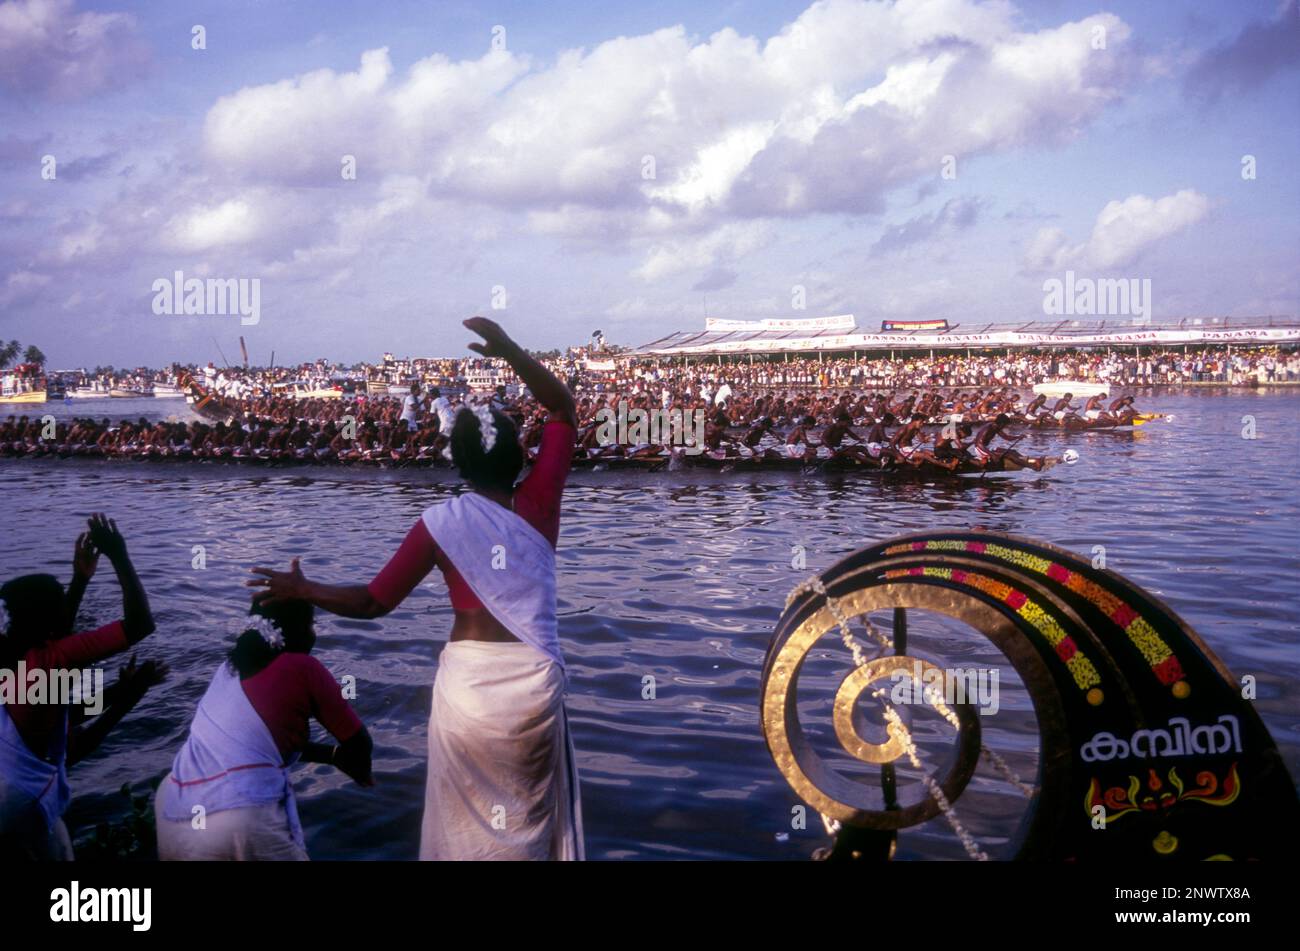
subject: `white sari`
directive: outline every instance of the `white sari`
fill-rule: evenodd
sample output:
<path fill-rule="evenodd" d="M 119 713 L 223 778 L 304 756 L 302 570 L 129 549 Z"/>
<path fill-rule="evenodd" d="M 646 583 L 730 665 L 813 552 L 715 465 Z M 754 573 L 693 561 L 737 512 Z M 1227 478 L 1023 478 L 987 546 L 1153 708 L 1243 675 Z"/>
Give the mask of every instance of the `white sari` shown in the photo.
<path fill-rule="evenodd" d="M 545 538 L 518 515 L 478 495 L 469 493 L 428 509 L 422 516 L 431 536 L 490 614 L 518 638 L 518 642 L 453 641 L 444 648 L 435 680 L 429 729 L 429 766 L 420 854 L 424 860 L 579 860 L 584 857 L 579 782 L 564 706 L 565 673 L 557 635 L 554 550 Z"/>

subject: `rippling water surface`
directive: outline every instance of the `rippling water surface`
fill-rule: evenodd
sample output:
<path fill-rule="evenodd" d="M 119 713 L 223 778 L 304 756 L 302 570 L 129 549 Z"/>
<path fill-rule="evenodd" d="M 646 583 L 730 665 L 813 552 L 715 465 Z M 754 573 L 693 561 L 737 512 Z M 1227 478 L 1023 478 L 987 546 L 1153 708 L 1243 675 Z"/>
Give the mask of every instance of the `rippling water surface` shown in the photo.
<path fill-rule="evenodd" d="M 1030 450 L 1078 449 L 1080 463 L 1048 471 L 928 485 L 849 475 L 576 474 L 567 489 L 559 555 L 560 631 L 570 670 L 569 708 L 582 776 L 588 855 L 597 858 L 649 857 L 802 858 L 827 841 L 818 821 L 792 831 L 794 797 L 765 750 L 757 715 L 759 674 L 771 630 L 792 585 L 864 544 L 929 528 L 983 528 L 1028 535 L 1087 554 L 1104 545 L 1109 566 L 1162 597 L 1237 674 L 1258 677 L 1259 709 L 1295 776 L 1300 758 L 1298 690 L 1300 394 L 1202 391 L 1143 399 L 1142 406 L 1176 416 L 1136 432 L 1029 436 Z M 107 510 L 125 532 L 160 623 L 140 654 L 165 658 L 174 672 L 118 727 L 98 753 L 72 771 L 74 835 L 84 838 L 97 821 L 122 815 L 121 784 L 144 790 L 166 772 L 211 673 L 229 647 L 231 627 L 246 609 L 245 572 L 253 564 L 283 565 L 298 554 L 308 575 L 337 583 L 369 581 L 423 509 L 457 488 L 438 473 L 252 468 L 219 465 L 0 460 L 0 579 L 43 569 L 67 578 L 73 540 L 91 511 Z M 356 708 L 375 738 L 377 787 L 366 791 L 325 767 L 303 766 L 295 773 L 309 849 L 316 858 L 414 858 L 417 853 L 430 687 L 452 618 L 441 579 L 435 572 L 396 612 L 374 623 L 320 616 L 317 655 L 338 677 L 357 677 Z M 983 766 L 958 811 L 995 848 L 1019 808 L 1016 794 Z M 1024 697 L 1009 677 L 994 739 L 1014 768 L 1032 776 L 1036 739 Z M 936 656 L 989 659 L 984 641 L 922 626 L 917 641 Z M 84 623 L 104 623 L 121 609 L 110 566 L 102 564 L 83 605 Z M 901 854 L 918 858 L 960 855 L 950 833 L 932 825 L 903 835 Z M 111 408 L 127 416 L 186 414 L 180 403 L 134 403 Z M 830 685 L 848 669 L 829 644 L 816 661 Z M 1245 415 L 1253 416 L 1258 439 L 1241 439 Z M 191 568 L 195 545 L 206 549 L 206 570 Z M 806 551 L 806 570 L 791 568 L 794 545 Z M 654 677 L 655 699 L 642 699 L 645 677 Z M 57 415 L 102 411 L 52 405 Z"/>

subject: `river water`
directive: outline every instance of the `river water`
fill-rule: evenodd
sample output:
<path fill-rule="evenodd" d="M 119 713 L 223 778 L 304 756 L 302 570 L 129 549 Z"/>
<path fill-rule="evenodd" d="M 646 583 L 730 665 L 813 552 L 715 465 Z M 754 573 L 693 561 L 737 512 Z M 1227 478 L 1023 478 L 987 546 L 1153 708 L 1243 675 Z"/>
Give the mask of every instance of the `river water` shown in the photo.
<path fill-rule="evenodd" d="M 1258 708 L 1294 775 L 1299 775 L 1300 583 L 1300 393 L 1199 390 L 1141 398 L 1140 407 L 1174 416 L 1134 432 L 1028 436 L 1026 452 L 1077 449 L 1080 462 L 1051 470 L 927 485 L 845 475 L 575 474 L 567 490 L 558 558 L 561 637 L 570 672 L 569 708 L 582 778 L 588 855 L 594 858 L 803 858 L 828 841 L 818 820 L 791 825 L 797 800 L 774 766 L 761 737 L 757 708 L 760 667 L 780 607 L 794 584 L 865 544 L 929 528 L 980 527 L 1044 539 L 1090 556 L 1103 545 L 1109 566 L 1160 596 L 1192 626 L 1236 675 L 1258 678 Z M 113 461 L 0 460 L 0 579 L 38 570 L 68 576 L 72 543 L 90 511 L 107 510 L 123 529 L 160 623 L 139 653 L 167 660 L 172 672 L 89 760 L 75 767 L 69 826 L 83 843 L 97 822 L 123 816 L 122 783 L 144 793 L 169 767 L 193 710 L 248 604 L 243 583 L 252 564 L 283 566 L 297 554 L 309 576 L 336 582 L 369 581 L 425 507 L 456 490 L 445 474 Z M 309 849 L 315 858 L 415 858 L 418 846 L 430 688 L 452 616 L 437 573 L 388 617 L 371 623 L 319 616 L 317 657 L 339 678 L 357 678 L 355 707 L 375 737 L 377 787 L 363 790 L 326 767 L 302 766 L 294 773 Z M 995 851 L 1019 807 L 1018 796 L 983 766 L 957 809 L 971 830 Z M 1008 675 L 997 730 L 985 733 L 1018 772 L 1033 776 L 1037 738 L 1023 693 Z M 996 662 L 979 639 L 921 621 L 912 640 L 918 651 Z M 49 404 L 55 415 L 188 416 L 176 400 Z M 960 857 L 954 837 L 939 820 L 902 835 L 900 857 Z M 105 623 L 121 609 L 110 567 L 102 564 L 83 605 L 84 624 Z M 831 687 L 849 668 L 829 647 L 817 657 Z M 1252 417 L 1257 439 L 1242 439 L 1244 417 Z M 206 567 L 194 568 L 196 546 L 202 546 Z"/>

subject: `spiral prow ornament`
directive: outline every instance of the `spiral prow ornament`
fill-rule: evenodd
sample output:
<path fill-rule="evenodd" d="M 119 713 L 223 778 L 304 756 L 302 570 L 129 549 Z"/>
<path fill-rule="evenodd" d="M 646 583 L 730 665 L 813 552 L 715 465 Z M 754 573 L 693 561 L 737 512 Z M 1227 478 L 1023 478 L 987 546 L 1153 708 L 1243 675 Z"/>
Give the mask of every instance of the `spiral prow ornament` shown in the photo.
<path fill-rule="evenodd" d="M 768 749 L 795 793 L 839 832 L 831 857 L 892 857 L 899 831 L 945 817 L 972 858 L 1197 860 L 1258 859 L 1290 854 L 1300 812 L 1294 785 L 1269 732 L 1227 667 L 1169 607 L 1117 573 L 1050 544 L 1000 533 L 957 531 L 904 536 L 857 551 L 793 591 L 770 643 L 762 673 L 761 720 Z M 980 713 L 971 703 L 930 703 L 951 726 L 952 742 L 946 764 L 923 771 L 903 715 L 891 705 L 886 684 L 902 675 L 944 677 L 931 661 L 908 653 L 908 610 L 945 615 L 974 629 L 999 650 L 1026 688 L 1038 734 L 1037 774 L 1021 778 L 982 743 Z M 840 754 L 880 769 L 878 784 L 865 782 L 860 769 L 846 772 L 819 752 L 800 718 L 799 681 L 806 661 L 822 636 L 837 632 L 854 651 L 854 663 L 834 694 L 832 720 Z M 979 764 L 990 759 L 1025 795 L 1025 809 L 1014 835 L 990 849 L 973 840 L 960 821 L 961 799 Z M 893 636 L 880 636 L 883 652 L 870 658 L 851 642 L 850 624 L 870 624 L 870 613 L 890 612 Z M 874 701 L 884 717 L 886 739 L 883 743 L 861 735 L 855 710 Z M 907 805 L 895 798 L 898 772 L 921 774 L 925 796 Z"/>

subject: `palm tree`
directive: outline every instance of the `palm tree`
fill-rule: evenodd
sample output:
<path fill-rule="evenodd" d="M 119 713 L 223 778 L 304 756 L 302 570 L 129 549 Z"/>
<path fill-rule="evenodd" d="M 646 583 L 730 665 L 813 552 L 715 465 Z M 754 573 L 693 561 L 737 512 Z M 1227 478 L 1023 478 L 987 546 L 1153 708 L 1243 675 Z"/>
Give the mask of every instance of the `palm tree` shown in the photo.
<path fill-rule="evenodd" d="M 6 344 L 0 346 L 0 368 L 4 368 L 16 359 L 20 351 L 20 346 L 17 340 L 11 340 Z"/>
<path fill-rule="evenodd" d="M 24 363 L 43 365 L 46 361 L 46 357 L 42 351 L 35 345 L 29 345 L 24 354 Z"/>

